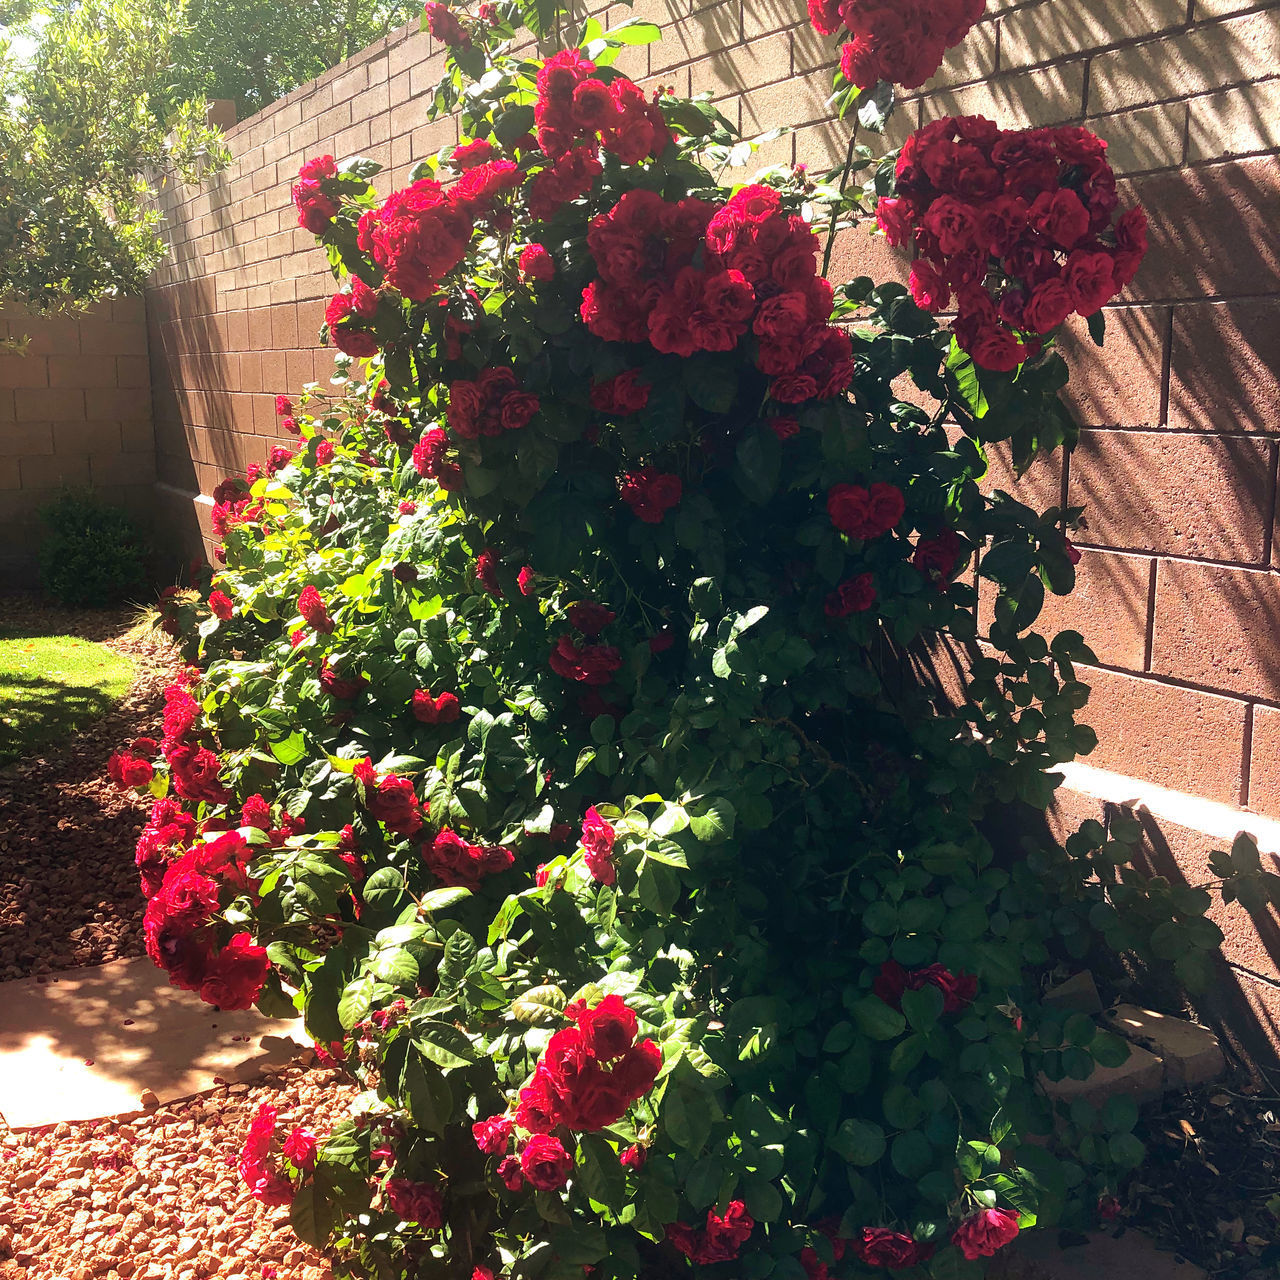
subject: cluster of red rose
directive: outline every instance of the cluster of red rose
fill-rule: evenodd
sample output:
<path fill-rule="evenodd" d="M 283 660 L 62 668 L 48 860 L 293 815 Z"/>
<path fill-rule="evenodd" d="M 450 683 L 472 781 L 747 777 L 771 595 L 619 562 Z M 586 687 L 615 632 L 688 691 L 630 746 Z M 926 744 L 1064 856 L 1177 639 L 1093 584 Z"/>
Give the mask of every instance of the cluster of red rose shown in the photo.
<path fill-rule="evenodd" d="M 315 1134 L 306 1128 L 295 1127 L 284 1140 L 280 1151 L 290 1168 L 283 1168 L 273 1154 L 277 1112 L 270 1104 L 262 1103 L 255 1113 L 239 1157 L 238 1168 L 242 1179 L 252 1195 L 264 1204 L 275 1206 L 291 1203 L 295 1193 L 294 1181 L 289 1172 L 299 1174 L 314 1169 L 318 1146 Z"/>
<path fill-rule="evenodd" d="M 754 184 L 740 190 L 722 206 L 689 197 L 672 203 L 647 190 L 628 191 L 611 210 L 591 220 L 587 240 L 600 277 L 585 288 L 580 311 L 588 330 L 609 342 L 645 342 L 660 352 L 680 355 L 733 350 L 749 333 L 754 338 L 756 366 L 771 379 L 770 394 L 777 402 L 794 403 L 837 395 L 848 387 L 854 372 L 850 337 L 831 324 L 832 286 L 817 274 L 817 239 L 801 217 L 783 214 L 777 192 Z"/>
<path fill-rule="evenodd" d="M 214 533 L 220 541 L 225 540 L 227 533 L 238 524 L 253 523 L 262 516 L 262 507 L 249 493 L 245 481 L 235 477 L 230 477 L 217 484 L 212 495 L 211 525 Z"/>
<path fill-rule="evenodd" d="M 636 1043 L 638 1025 L 635 1013 L 616 995 L 607 995 L 593 1008 L 580 1000 L 564 1010 L 575 1025 L 558 1031 L 550 1040 L 529 1083 L 521 1090 L 515 1124 L 532 1135 L 549 1133 L 560 1124 L 584 1133 L 602 1129 L 622 1118 L 629 1106 L 652 1088 L 662 1061 L 661 1051 L 651 1039 Z"/>
<path fill-rule="evenodd" d="M 451 491 L 462 488 L 463 476 L 460 465 L 449 457 L 449 440 L 443 429 L 437 427 L 426 430 L 413 448 L 412 461 L 419 474 L 425 478 L 435 479 L 442 490 Z M 414 514 L 408 511 L 400 514 Z"/>
<path fill-rule="evenodd" d="M 473 1125 L 473 1135 L 479 1148 L 488 1155 L 503 1155 L 496 1172 L 510 1190 L 519 1190 L 526 1180 L 538 1190 L 555 1190 L 564 1185 L 574 1162 L 552 1130 L 561 1125 L 582 1132 L 594 1132 L 617 1122 L 636 1100 L 652 1089 L 662 1062 L 661 1050 L 651 1039 L 636 1043 L 638 1024 L 635 1014 L 618 995 L 607 995 L 592 1007 L 580 1000 L 568 1006 L 564 1012 L 575 1024 L 554 1033 L 529 1082 L 522 1090 L 514 1116 L 492 1116 Z M 530 1135 L 521 1144 L 518 1157 L 504 1155 L 516 1127 Z M 623 1156 L 624 1165 L 636 1167 L 643 1163 L 643 1153 L 634 1148 Z"/>
<path fill-rule="evenodd" d="M 161 883 L 148 902 L 143 922 L 146 951 L 154 963 L 167 972 L 171 983 L 180 989 L 198 991 L 203 1000 L 224 1010 L 248 1009 L 255 1002 L 270 969 L 265 949 L 252 943 L 249 933 L 238 933 L 219 949 L 213 922 L 220 908 L 219 891 L 226 884 L 235 894 L 251 888 L 247 869 L 253 850 L 237 831 L 226 831 L 215 839 L 197 845 L 166 867 Z"/>
<path fill-rule="evenodd" d="M 908 88 L 918 88 L 937 71 L 948 49 L 960 43 L 985 10 L 985 0 L 809 0 L 808 7 L 811 23 L 821 35 L 833 35 L 845 28 L 850 38 L 842 49 L 841 72 L 848 82 L 867 91 L 883 80 Z"/>
<path fill-rule="evenodd" d="M 917 305 L 935 314 L 953 306 L 958 315 L 952 326 L 959 345 L 982 367 L 1007 372 L 1039 352 L 1043 338 L 1073 313 L 1090 317 L 1132 280 L 1146 250 L 1146 215 L 1134 206 L 1112 224 L 1119 203 L 1114 174 L 1105 157 L 1106 142 L 1080 126 L 1004 131 L 983 117 L 969 116 L 934 121 L 908 138 L 897 161 L 896 196 L 878 201 L 877 219 L 891 245 L 916 247 L 910 286 Z"/>
<path fill-rule="evenodd" d="M 462 262 L 479 223 L 498 231 L 510 226 L 512 219 L 501 198 L 518 186 L 523 178 L 515 161 L 499 159 L 471 166 L 447 192 L 439 182 L 424 178 L 389 196 L 379 208 L 362 213 L 358 223 L 357 244 L 383 271 L 385 283 L 412 302 L 425 302 L 435 291 L 442 277 Z M 379 343 L 369 328 L 378 308 L 378 295 L 368 283 L 352 275 L 349 288 L 335 293 L 326 310 L 326 322 L 335 345 L 354 358 L 375 355 Z M 321 156 L 303 164 L 292 193 L 302 227 L 321 236 L 339 211 L 338 171 L 331 156 Z"/>
<path fill-rule="evenodd" d="M 537 76 L 538 98 L 535 107 L 538 146 L 550 160 L 557 161 L 582 144 L 594 155 L 600 145 L 624 163 L 634 165 L 651 156 L 659 155 L 671 138 L 660 109 L 644 96 L 644 92 L 627 77 L 616 77 L 607 84 L 595 76 L 596 65 L 575 49 L 557 53 L 545 61 Z"/>
<path fill-rule="evenodd" d="M 705 1226 L 697 1229 L 681 1222 L 668 1224 L 665 1229 L 667 1239 L 693 1262 L 700 1265 L 708 1265 L 736 1260 L 756 1223 L 741 1200 L 732 1200 L 722 1215 L 716 1214 L 714 1205 L 708 1209 Z"/>
<path fill-rule="evenodd" d="M 533 393 L 521 390 L 514 371 L 508 366 L 485 368 L 475 380 L 457 379 L 449 385 L 446 418 L 449 428 L 461 439 L 474 439 L 484 436 L 497 436 L 507 430 L 519 430 L 526 426 L 540 410 L 539 397 Z"/>

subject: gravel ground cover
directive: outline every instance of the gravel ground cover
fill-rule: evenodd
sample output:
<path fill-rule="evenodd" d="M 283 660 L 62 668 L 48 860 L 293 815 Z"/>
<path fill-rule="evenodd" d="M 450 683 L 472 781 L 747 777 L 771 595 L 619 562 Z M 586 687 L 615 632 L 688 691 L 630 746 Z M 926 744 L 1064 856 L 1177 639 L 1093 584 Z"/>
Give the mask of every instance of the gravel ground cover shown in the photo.
<path fill-rule="evenodd" d="M 10 1131 L 0 1120 L 0 1280 L 309 1280 L 327 1280 L 331 1273 L 322 1256 L 298 1242 L 287 1227 L 287 1209 L 262 1207 L 243 1188 L 236 1165 L 249 1119 L 262 1101 L 278 1107 L 281 1123 L 304 1125 L 323 1135 L 356 1093 L 340 1073 L 297 1066 L 251 1085 L 234 1083 L 128 1120 L 84 1122 L 28 1131 Z M 50 973 L 142 954 L 143 906 L 132 854 L 148 805 L 116 791 L 105 775 L 106 758 L 117 745 L 159 731 L 162 692 L 176 665 L 164 637 L 134 628 L 132 611 L 78 612 L 47 608 L 32 596 L 0 596 L 0 621 L 8 634 L 71 634 L 106 644 L 135 660 L 139 674 L 119 706 L 74 737 L 0 770 L 0 980 Z"/>
<path fill-rule="evenodd" d="M 342 1114 L 356 1091 L 338 1072 L 298 1066 L 253 1085 L 232 1084 L 190 1101 L 170 1104 L 138 1118 L 87 1122 L 19 1132 L 0 1128 L 0 1280 L 233 1280 L 329 1280 L 332 1271 L 316 1251 L 300 1243 L 288 1228 L 288 1208 L 261 1206 L 243 1186 L 236 1165 L 251 1116 L 262 1101 L 277 1107 L 282 1126 L 302 1124 L 323 1135 Z"/>
<path fill-rule="evenodd" d="M 141 921 L 144 905 L 133 860 L 134 845 L 148 812 L 146 802 L 118 793 L 105 774 L 106 760 L 116 745 L 159 730 L 163 691 L 176 663 L 167 641 L 157 633 L 133 628 L 133 611 L 76 612 L 44 607 L 29 596 L 0 597 L 0 614 L 6 634 L 71 634 L 104 644 L 134 660 L 138 674 L 124 699 L 110 712 L 80 732 L 0 769 L 0 981 L 143 954 Z"/>

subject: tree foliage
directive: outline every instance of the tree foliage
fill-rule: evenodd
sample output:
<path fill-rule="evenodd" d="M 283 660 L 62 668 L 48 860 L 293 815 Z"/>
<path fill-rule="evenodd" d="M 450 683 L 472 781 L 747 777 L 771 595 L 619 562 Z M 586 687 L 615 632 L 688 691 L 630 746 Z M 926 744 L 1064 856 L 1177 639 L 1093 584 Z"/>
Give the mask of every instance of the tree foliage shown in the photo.
<path fill-rule="evenodd" d="M 323 73 L 418 14 L 422 6 L 412 0 L 246 0 L 188 0 L 187 27 L 175 46 L 174 83 L 184 95 L 234 99 L 241 119 L 257 111 L 303 83 Z"/>
<path fill-rule="evenodd" d="M 165 252 L 155 200 L 158 187 L 169 182 L 195 182 L 228 160 L 219 132 L 205 124 L 207 106 L 201 98 L 178 99 L 168 87 L 173 50 L 182 26 L 181 8 L 164 0 L 85 0 L 75 6 L 32 18 L 31 6 L 14 5 L 2 15 L 12 24 L 0 39 L 0 298 L 10 295 L 38 308 L 94 300 L 106 294 L 136 292 Z M 26 36 L 21 38 L 19 20 L 27 20 Z"/>

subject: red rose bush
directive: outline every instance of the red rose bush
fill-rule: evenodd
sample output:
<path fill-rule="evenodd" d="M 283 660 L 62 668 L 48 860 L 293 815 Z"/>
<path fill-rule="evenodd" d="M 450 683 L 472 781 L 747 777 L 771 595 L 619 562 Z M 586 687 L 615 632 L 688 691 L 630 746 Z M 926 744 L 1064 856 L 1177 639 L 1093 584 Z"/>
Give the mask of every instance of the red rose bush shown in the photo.
<path fill-rule="evenodd" d="M 910 292 L 918 306 L 929 312 L 957 311 L 952 327 L 959 345 L 984 369 L 1008 372 L 1040 353 L 1045 340 L 1072 314 L 1091 318 L 1133 279 L 1146 249 L 1146 215 L 1139 206 L 1120 213 L 1115 176 L 1105 157 L 1106 143 L 1081 126 L 1007 131 L 980 116 L 935 120 L 908 139 L 896 162 L 895 195 L 878 200 L 876 217 L 891 246 L 915 248 Z"/>
<path fill-rule="evenodd" d="M 1118 229 L 1100 150 L 1081 136 L 966 135 L 950 124 L 908 144 L 892 217 L 956 293 L 999 280 L 983 322 L 1022 346 L 1018 375 L 960 368 L 922 290 L 822 279 L 820 208 L 800 177 L 720 188 L 698 156 L 735 139 L 712 107 L 644 93 L 611 65 L 624 43 L 654 34 L 641 23 L 536 63 L 492 47 L 513 33 L 504 7 L 485 17 L 433 4 L 426 21 L 450 54 L 437 108 L 459 106 L 463 141 L 420 165 L 402 191 L 375 193 L 370 161 L 312 161 L 294 193 L 301 223 L 322 240 L 339 282 L 325 331 L 340 353 L 342 395 L 286 399 L 278 408 L 296 442 L 213 495 L 218 568 L 200 599 L 165 602 L 192 669 L 167 695 L 163 739 L 119 751 L 111 775 L 155 801 L 138 846 L 149 952 L 177 984 L 221 1006 L 303 1016 L 323 1062 L 343 1064 L 364 1087 L 351 1116 L 329 1133 L 276 1135 L 272 1115 L 254 1121 L 241 1165 L 246 1184 L 357 1275 L 614 1276 L 965 1277 L 1037 1220 L 1082 1225 L 1141 1153 L 1122 1105 L 1086 1134 L 1059 1118 L 1041 1083 L 1123 1060 L 1124 1045 L 1092 1020 L 1040 1002 L 1047 975 L 1099 947 L 1151 954 L 1148 939 L 1204 909 L 1123 863 L 1122 841 L 1090 827 L 1067 842 L 1010 839 L 1009 805 L 1045 806 L 1056 764 L 1088 751 L 1080 636 L 1031 632 L 1045 594 L 1073 583 L 1067 511 L 1038 512 L 981 487 L 988 443 L 1008 439 L 1016 456 L 1072 436 L 1057 394 L 1066 376 L 1047 321 L 1055 281 L 1084 309 L 1103 298 L 1103 256 L 1113 284 L 1136 264 L 1137 233 Z M 957 691 L 926 674 L 945 646 L 976 641 L 977 574 L 993 584 L 983 639 Z M 851 3 L 840 21 L 867 21 L 887 70 L 902 48 L 882 12 Z M 930 9 L 929 60 L 967 17 Z M 1198 919 L 1178 971 L 1192 978 L 1214 929 Z M 926 413 L 902 393 L 907 379 L 937 403 Z"/>

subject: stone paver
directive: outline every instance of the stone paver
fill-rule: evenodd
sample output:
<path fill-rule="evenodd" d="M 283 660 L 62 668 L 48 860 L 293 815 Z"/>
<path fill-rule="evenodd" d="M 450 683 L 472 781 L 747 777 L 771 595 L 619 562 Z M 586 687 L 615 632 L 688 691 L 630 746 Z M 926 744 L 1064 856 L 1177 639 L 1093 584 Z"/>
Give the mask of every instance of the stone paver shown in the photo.
<path fill-rule="evenodd" d="M 265 1066 L 289 1063 L 309 1042 L 299 1021 L 270 1020 L 254 1010 L 227 1014 L 202 1003 L 195 994 L 170 987 L 166 975 L 144 957 L 36 978 L 0 983 L 0 1113 L 11 1128 L 30 1128 L 54 1123 L 124 1115 L 212 1089 L 219 1082 L 249 1080 Z"/>
<path fill-rule="evenodd" d="M 1209 1082 L 1225 1071 L 1226 1063 L 1216 1036 L 1207 1029 L 1184 1019 L 1168 1016 L 1125 1003 L 1106 1013 L 1106 1019 L 1112 1030 L 1163 1059 L 1165 1070 L 1165 1085 L 1170 1088 L 1185 1088 Z"/>
<path fill-rule="evenodd" d="M 1107 1232 L 1092 1232 L 1084 1243 L 1070 1243 L 1064 1248 L 1060 1232 L 1050 1229 L 1030 1232 L 1020 1237 L 1001 1260 L 1001 1268 L 992 1268 L 989 1280 L 1207 1280 L 1205 1270 L 1174 1253 L 1159 1249 L 1150 1238 L 1137 1231 L 1126 1230 L 1114 1235 Z M 1081 1237 L 1071 1236 L 1070 1241 L 1079 1241 Z"/>
<path fill-rule="evenodd" d="M 1129 1058 L 1122 1064 L 1115 1068 L 1098 1066 L 1086 1080 L 1079 1080 L 1068 1077 L 1055 1082 L 1042 1075 L 1039 1081 L 1049 1097 L 1069 1104 L 1080 1097 L 1100 1106 L 1108 1098 L 1116 1094 L 1128 1094 L 1140 1104 L 1156 1101 L 1162 1094 L 1164 1068 L 1160 1059 L 1136 1044 L 1131 1044 Z"/>

